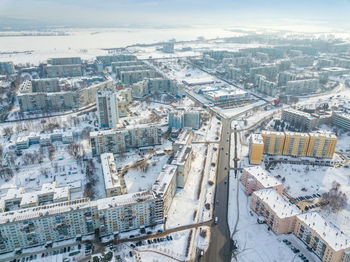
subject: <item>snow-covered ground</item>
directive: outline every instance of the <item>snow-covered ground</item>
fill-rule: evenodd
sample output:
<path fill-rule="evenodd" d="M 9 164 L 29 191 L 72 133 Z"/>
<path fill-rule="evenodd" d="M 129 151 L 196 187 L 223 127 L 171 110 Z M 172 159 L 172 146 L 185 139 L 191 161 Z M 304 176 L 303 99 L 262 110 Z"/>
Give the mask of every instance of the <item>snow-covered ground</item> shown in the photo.
<path fill-rule="evenodd" d="M 238 195 L 239 203 L 239 220 L 236 232 L 232 238 L 237 241 L 238 251 L 237 260 L 244 262 L 251 262 L 260 261 L 264 262 L 279 261 L 292 261 L 295 255 L 289 247 L 283 243 L 281 239 L 271 231 L 268 231 L 266 224 L 257 224 L 257 216 L 254 212 L 250 213 L 250 197 L 246 196 L 240 184 L 238 188 L 239 196 Z M 234 230 L 238 212 L 236 202 L 236 198 L 237 192 L 236 187 L 237 179 L 233 178 L 235 173 L 231 172 L 229 190 L 230 193 L 228 218 L 231 234 Z M 294 261 L 301 261 L 297 256 Z"/>
<path fill-rule="evenodd" d="M 149 168 L 145 171 L 143 171 L 138 168 L 133 169 L 129 170 L 127 174 L 124 177 L 127 188 L 127 193 L 132 193 L 140 191 L 147 190 L 151 189 L 151 188 L 155 181 L 158 177 L 163 167 L 167 162 L 169 158 L 168 156 L 164 156 L 160 157 L 151 157 L 153 158 L 147 161 L 149 164 Z"/>

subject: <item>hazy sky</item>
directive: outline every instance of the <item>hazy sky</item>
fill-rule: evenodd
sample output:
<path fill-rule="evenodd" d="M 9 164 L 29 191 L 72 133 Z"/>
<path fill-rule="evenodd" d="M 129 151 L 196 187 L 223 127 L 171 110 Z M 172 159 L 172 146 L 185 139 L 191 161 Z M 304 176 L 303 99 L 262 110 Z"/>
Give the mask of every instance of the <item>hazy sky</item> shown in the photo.
<path fill-rule="evenodd" d="M 282 0 L 160 0 L 0 0 L 0 16 L 23 19 L 28 19 L 60 25 L 121 26 L 130 24 L 139 25 L 175 25 L 198 24 L 230 24 L 235 25 L 244 24 L 257 25 L 262 21 L 297 20 L 305 20 L 336 24 L 350 23 L 349 15 L 350 11 L 350 0 L 296 0 L 292 1 Z"/>

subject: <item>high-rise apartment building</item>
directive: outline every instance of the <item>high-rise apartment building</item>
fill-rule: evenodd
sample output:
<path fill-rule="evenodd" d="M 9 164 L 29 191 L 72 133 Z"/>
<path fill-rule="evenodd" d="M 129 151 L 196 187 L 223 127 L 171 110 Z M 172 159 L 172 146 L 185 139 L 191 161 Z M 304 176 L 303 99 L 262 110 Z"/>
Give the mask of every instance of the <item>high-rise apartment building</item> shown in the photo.
<path fill-rule="evenodd" d="M 309 157 L 324 158 L 333 158 L 333 154 L 334 154 L 337 142 L 337 138 L 334 134 L 320 133 L 309 133 L 310 138 L 307 153 L 308 158 Z"/>
<path fill-rule="evenodd" d="M 96 93 L 96 97 L 97 113 L 98 117 L 99 125 L 102 128 L 107 128 L 111 129 L 115 128 L 118 123 L 119 118 L 118 107 L 118 100 L 117 93 L 110 90 L 104 90 Z"/>
<path fill-rule="evenodd" d="M 264 146 L 263 137 L 259 134 L 252 134 L 250 138 L 249 153 L 249 160 L 250 164 L 253 164 L 260 165 L 261 163 L 264 150 Z"/>
<path fill-rule="evenodd" d="M 262 131 L 261 134 L 263 138 L 264 146 L 264 154 L 273 155 L 282 155 L 285 137 L 285 134 L 282 132 L 276 132 L 266 131 Z"/>
<path fill-rule="evenodd" d="M 309 136 L 307 133 L 287 132 L 285 132 L 285 140 L 283 150 L 283 155 L 285 155 L 297 157 L 301 157 L 306 156 L 307 150 L 308 150 Z"/>

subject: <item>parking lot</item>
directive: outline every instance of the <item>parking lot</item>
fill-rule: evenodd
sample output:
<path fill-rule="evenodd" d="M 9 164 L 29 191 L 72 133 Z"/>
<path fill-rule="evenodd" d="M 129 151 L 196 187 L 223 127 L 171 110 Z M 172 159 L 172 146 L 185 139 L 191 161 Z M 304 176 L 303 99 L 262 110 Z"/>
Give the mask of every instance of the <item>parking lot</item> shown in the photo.
<path fill-rule="evenodd" d="M 279 236 L 280 241 L 291 248 L 292 251 L 295 255 L 295 259 L 294 257 L 293 261 L 314 262 L 320 261 L 320 260 L 313 252 L 308 250 L 306 245 L 300 240 L 295 236 L 292 234 L 286 234 L 288 235 L 283 235 Z"/>

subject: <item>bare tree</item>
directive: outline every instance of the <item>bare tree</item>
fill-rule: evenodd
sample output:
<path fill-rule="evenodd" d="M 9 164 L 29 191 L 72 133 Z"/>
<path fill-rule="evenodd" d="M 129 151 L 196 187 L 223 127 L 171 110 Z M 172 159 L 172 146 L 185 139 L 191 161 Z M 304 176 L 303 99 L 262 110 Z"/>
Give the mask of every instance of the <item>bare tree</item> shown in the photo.
<path fill-rule="evenodd" d="M 13 133 L 13 128 L 11 127 L 5 127 L 3 130 L 3 135 L 6 137 L 11 136 Z"/>
<path fill-rule="evenodd" d="M 343 209 L 347 202 L 347 195 L 340 190 L 341 185 L 338 182 L 334 181 L 332 183 L 332 186 L 330 190 L 322 195 L 322 200 L 328 202 L 328 205 L 325 206 L 328 207 L 330 211 L 334 212 L 338 212 L 339 210 Z"/>

